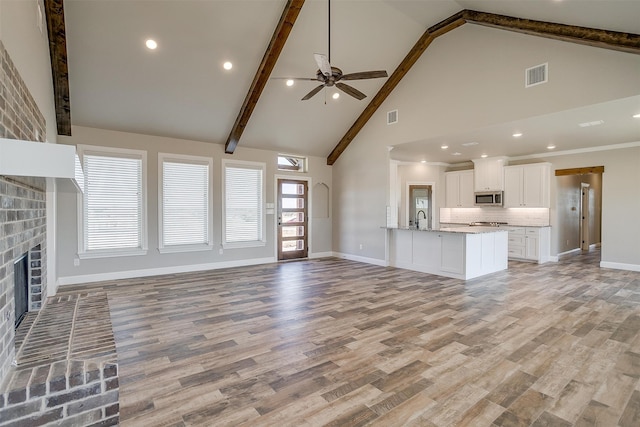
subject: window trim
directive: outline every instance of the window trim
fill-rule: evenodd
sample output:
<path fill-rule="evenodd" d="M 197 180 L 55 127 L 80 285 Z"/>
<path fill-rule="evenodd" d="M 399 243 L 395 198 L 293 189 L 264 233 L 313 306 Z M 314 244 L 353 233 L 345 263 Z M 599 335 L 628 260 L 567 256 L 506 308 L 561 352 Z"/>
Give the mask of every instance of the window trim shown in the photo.
<path fill-rule="evenodd" d="M 244 161 L 240 160 L 222 159 L 222 166 L 221 170 L 222 174 L 222 240 L 221 244 L 224 249 L 262 247 L 266 246 L 266 211 L 265 207 L 266 187 L 266 163 L 262 162 Z M 262 204 L 261 225 L 262 236 L 260 240 L 245 242 L 227 242 L 226 231 L 226 171 L 227 167 L 233 167 L 258 170 L 262 171 L 261 206 Z"/>
<path fill-rule="evenodd" d="M 168 253 L 193 252 L 200 251 L 209 251 L 213 249 L 213 199 L 212 184 L 213 170 L 213 159 L 210 157 L 188 155 L 169 153 L 158 153 L 158 250 L 161 254 Z M 206 165 L 209 167 L 208 174 L 208 201 L 207 224 L 208 224 L 207 237 L 208 243 L 204 244 L 171 245 L 165 246 L 163 242 L 163 207 L 164 193 L 163 189 L 164 179 L 164 172 L 163 163 L 166 161 L 177 163 L 184 163 L 202 165 Z"/>
<path fill-rule="evenodd" d="M 117 157 L 141 159 L 141 189 L 142 195 L 141 199 L 140 244 L 140 248 L 135 248 L 88 250 L 85 248 L 84 221 L 84 200 L 85 194 L 82 192 L 78 192 L 76 205 L 77 209 L 77 244 L 78 251 L 77 255 L 79 259 L 90 259 L 116 257 L 137 256 L 147 255 L 148 249 L 148 243 L 147 190 L 147 152 L 143 150 L 137 150 L 120 148 L 77 144 L 77 152 L 82 166 L 84 169 L 84 154 L 108 157 Z M 87 171 L 83 170 L 85 182 Z"/>
<path fill-rule="evenodd" d="M 276 159 L 276 170 L 281 173 L 284 172 L 288 172 L 298 174 L 304 174 L 308 173 L 308 157 L 304 156 L 287 154 L 282 153 L 278 153 Z M 290 167 L 282 167 L 279 162 L 280 157 L 285 158 L 291 158 L 299 160 L 301 162 L 301 166 L 297 169 Z"/>

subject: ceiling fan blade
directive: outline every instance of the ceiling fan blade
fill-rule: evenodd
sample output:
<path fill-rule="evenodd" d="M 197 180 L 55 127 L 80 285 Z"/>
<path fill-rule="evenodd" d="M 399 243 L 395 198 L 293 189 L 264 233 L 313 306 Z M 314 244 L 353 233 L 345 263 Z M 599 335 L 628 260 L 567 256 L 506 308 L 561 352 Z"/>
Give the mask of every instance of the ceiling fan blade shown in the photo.
<path fill-rule="evenodd" d="M 359 91 L 353 87 L 349 85 L 342 83 L 339 82 L 335 84 L 336 87 L 344 92 L 349 95 L 359 100 L 363 100 L 366 96 L 365 94 Z"/>
<path fill-rule="evenodd" d="M 314 53 L 314 57 L 318 66 L 319 70 L 326 76 L 331 76 L 332 73 L 331 66 L 328 59 L 326 55 L 322 54 Z"/>
<path fill-rule="evenodd" d="M 357 80 L 364 79 L 383 78 L 388 76 L 387 72 L 383 70 L 377 71 L 369 71 L 346 74 L 341 77 L 341 80 Z"/>
<path fill-rule="evenodd" d="M 304 81 L 318 81 L 318 79 L 316 78 L 311 78 L 293 77 L 271 77 L 271 79 L 289 80 Z"/>
<path fill-rule="evenodd" d="M 323 87 L 324 89 L 324 85 L 319 85 L 302 98 L 303 101 L 309 99 L 319 92 Z"/>

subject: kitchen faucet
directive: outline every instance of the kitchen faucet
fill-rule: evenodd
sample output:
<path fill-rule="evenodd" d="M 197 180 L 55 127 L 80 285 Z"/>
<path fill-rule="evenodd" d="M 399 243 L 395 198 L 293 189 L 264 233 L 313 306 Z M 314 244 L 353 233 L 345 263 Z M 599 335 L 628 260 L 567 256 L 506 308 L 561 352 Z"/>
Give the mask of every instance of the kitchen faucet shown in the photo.
<path fill-rule="evenodd" d="M 424 216 L 424 219 L 426 222 L 427 218 L 426 214 L 424 210 L 419 210 L 416 215 L 416 228 L 419 229 L 420 229 L 420 214 L 421 212 Z"/>

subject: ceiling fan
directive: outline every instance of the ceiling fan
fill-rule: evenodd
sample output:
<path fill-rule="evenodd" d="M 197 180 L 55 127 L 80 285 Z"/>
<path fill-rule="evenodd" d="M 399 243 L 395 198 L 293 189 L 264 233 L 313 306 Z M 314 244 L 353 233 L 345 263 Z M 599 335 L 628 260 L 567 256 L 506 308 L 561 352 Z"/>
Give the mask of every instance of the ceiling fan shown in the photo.
<path fill-rule="evenodd" d="M 317 81 L 322 82 L 301 99 L 304 101 L 310 99 L 324 88 L 334 86 L 345 93 L 359 100 L 365 99 L 366 95 L 355 88 L 341 81 L 370 79 L 388 77 L 387 72 L 383 70 L 359 72 L 344 74 L 340 68 L 334 67 L 330 65 L 331 39 L 330 31 L 331 25 L 331 13 L 330 0 L 328 0 L 328 55 L 315 53 L 314 57 L 318 67 L 315 78 L 286 78 L 292 80 Z"/>

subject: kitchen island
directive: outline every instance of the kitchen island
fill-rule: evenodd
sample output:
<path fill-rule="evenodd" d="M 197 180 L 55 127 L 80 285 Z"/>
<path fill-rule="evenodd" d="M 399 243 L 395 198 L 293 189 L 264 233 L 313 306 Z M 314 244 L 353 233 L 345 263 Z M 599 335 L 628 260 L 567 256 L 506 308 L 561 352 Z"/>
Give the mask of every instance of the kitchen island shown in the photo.
<path fill-rule="evenodd" d="M 413 228 L 386 227 L 388 231 L 388 244 L 389 264 L 395 267 L 408 269 L 453 278 L 466 280 L 507 269 L 508 247 L 508 234 L 506 230 L 495 227 L 448 227 L 444 228 L 420 230 Z"/>

